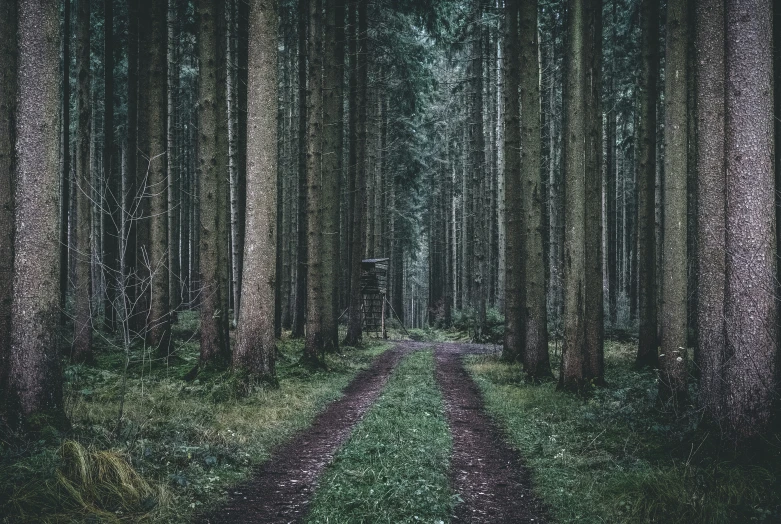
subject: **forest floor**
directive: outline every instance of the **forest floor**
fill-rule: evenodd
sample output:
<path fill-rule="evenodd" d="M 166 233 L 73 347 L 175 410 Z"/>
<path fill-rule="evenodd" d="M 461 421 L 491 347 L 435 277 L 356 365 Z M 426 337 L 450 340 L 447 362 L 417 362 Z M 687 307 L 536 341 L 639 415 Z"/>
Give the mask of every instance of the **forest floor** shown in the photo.
<path fill-rule="evenodd" d="M 468 344 L 462 331 L 412 330 L 418 341 L 366 339 L 364 348 L 347 348 L 326 356 L 327 369 L 309 369 L 299 364 L 303 343 L 285 338 L 279 342 L 278 385 L 245 391 L 227 369 L 205 369 L 194 380 L 186 378 L 198 359 L 198 317 L 186 311 L 175 328 L 177 358 L 168 363 L 156 360 L 148 348 L 138 347 L 126 355 L 109 346 L 99 349 L 94 365 L 66 365 L 66 400 L 72 427 L 68 432 L 43 431 L 37 441 L 16 442 L 0 436 L 0 523 L 111 522 L 183 523 L 272 522 L 340 523 L 551 522 L 684 522 L 688 523 L 781 522 L 781 430 L 774 430 L 762 441 L 737 449 L 722 440 L 718 428 L 706 424 L 696 406 L 696 380 L 691 381 L 690 401 L 674 411 L 658 404 L 656 372 L 633 369 L 635 343 L 606 342 L 605 353 L 607 387 L 594 388 L 581 397 L 557 392 L 555 380 L 536 385 L 524 382 L 522 365 L 501 362 L 501 346 Z M 128 378 L 122 427 L 116 427 L 123 376 Z M 558 364 L 559 344 L 550 343 L 554 374 Z"/>
<path fill-rule="evenodd" d="M 520 462 L 517 453 L 508 446 L 502 432 L 484 410 L 479 390 L 464 368 L 461 357 L 466 354 L 484 354 L 490 350 L 487 346 L 450 343 L 427 343 L 404 341 L 377 358 L 370 368 L 360 373 L 346 389 L 342 398 L 332 404 L 316 418 L 314 423 L 276 453 L 273 459 L 259 468 L 253 479 L 231 490 L 230 501 L 201 519 L 205 523 L 337 522 L 372 522 L 429 521 L 424 516 L 428 508 L 423 505 L 415 507 L 414 500 L 399 500 L 398 496 L 370 504 L 373 515 L 361 515 L 360 496 L 342 496 L 340 501 L 326 495 L 315 501 L 314 512 L 310 507 L 319 479 L 333 460 L 335 452 L 344 444 L 347 450 L 357 445 L 346 441 L 351 432 L 362 433 L 353 429 L 372 405 L 404 355 L 434 349 L 434 373 L 429 373 L 409 392 L 414 396 L 420 395 L 420 389 L 439 388 L 442 402 L 432 407 L 443 412 L 446 423 L 442 429 L 450 434 L 451 446 L 448 473 L 449 480 L 439 492 L 445 492 L 445 503 L 432 509 L 441 513 L 433 521 L 509 523 L 544 522 L 546 512 L 543 505 L 533 493 L 529 475 Z M 398 479 L 373 475 L 370 491 L 380 493 Z M 427 468 L 421 468 L 423 473 L 412 479 L 417 492 L 427 485 L 424 479 Z M 424 427 L 415 427 L 411 430 L 425 439 L 429 434 Z M 408 455 L 399 467 L 417 469 Z M 384 438 L 378 433 L 366 439 L 376 443 Z M 324 482 L 327 492 L 334 481 L 334 474 Z M 413 418 L 421 412 L 401 413 L 404 418 Z M 408 369 L 397 369 L 396 375 L 406 375 Z M 392 456 L 389 445 L 381 450 Z M 397 469 L 389 475 L 399 476 Z M 390 408 L 399 411 L 400 404 Z M 428 457 L 417 457 L 423 462 Z"/>

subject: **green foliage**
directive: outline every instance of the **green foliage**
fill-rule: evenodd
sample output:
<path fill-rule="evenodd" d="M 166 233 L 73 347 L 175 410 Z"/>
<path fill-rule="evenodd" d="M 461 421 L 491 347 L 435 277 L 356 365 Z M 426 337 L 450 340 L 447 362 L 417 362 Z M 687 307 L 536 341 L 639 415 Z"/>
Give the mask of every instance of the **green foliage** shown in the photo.
<path fill-rule="evenodd" d="M 606 348 L 606 377 L 609 387 L 593 390 L 586 400 L 555 391 L 555 382 L 529 386 L 523 379 L 521 366 L 501 363 L 496 357 L 472 357 L 468 367 L 484 394 L 488 409 L 506 429 L 512 443 L 521 453 L 532 472 L 535 487 L 560 522 L 680 522 L 723 523 L 756 521 L 775 522 L 781 519 L 781 441 L 736 453 L 724 449 L 718 433 L 701 425 L 699 415 L 691 406 L 677 417 L 658 410 L 656 376 L 651 372 L 637 372 L 632 367 L 636 348 L 629 344 L 607 343 Z"/>
<path fill-rule="evenodd" d="M 197 314 L 183 312 L 173 330 L 177 351 L 175 359 L 158 359 L 152 349 L 133 346 L 127 371 L 127 387 L 122 425 L 117 425 L 123 369 L 125 364 L 125 355 L 108 344 L 97 354 L 96 365 L 68 365 L 65 374 L 66 407 L 73 427 L 67 441 L 58 436 L 20 445 L 0 445 L 0 516 L 13 523 L 126 521 L 183 522 L 194 512 L 220 500 L 229 486 L 243 479 L 278 446 L 298 430 L 307 426 L 324 405 L 337 398 L 353 376 L 388 346 L 380 343 L 368 344 L 365 349 L 326 355 L 328 370 L 311 371 L 297 364 L 303 349 L 301 341 L 279 340 L 278 387 L 255 385 L 250 388 L 226 369 L 206 368 L 191 382 L 182 379 L 198 362 Z"/>
<path fill-rule="evenodd" d="M 443 410 L 442 399 L 433 377 L 434 365 L 431 351 L 414 353 L 405 359 L 391 377 L 382 396 L 366 416 L 324 475 L 314 499 L 308 521 L 313 523 L 326 522 L 352 523 L 369 522 L 443 522 L 449 519 L 455 500 L 449 488 L 447 474 L 451 440 Z"/>
<path fill-rule="evenodd" d="M 473 307 L 461 310 L 455 311 L 453 315 L 453 322 L 451 332 L 456 335 L 455 339 L 464 340 L 471 340 L 477 342 L 500 344 L 503 342 L 504 334 L 504 315 L 496 308 L 488 308 L 486 312 L 486 324 L 485 329 L 480 340 L 476 340 L 477 322 L 477 312 Z"/>

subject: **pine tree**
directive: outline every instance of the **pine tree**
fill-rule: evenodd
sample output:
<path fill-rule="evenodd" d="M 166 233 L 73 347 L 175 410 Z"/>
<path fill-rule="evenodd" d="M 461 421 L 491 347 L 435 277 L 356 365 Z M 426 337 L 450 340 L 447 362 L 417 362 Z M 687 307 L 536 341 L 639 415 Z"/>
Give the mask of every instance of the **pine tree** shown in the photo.
<path fill-rule="evenodd" d="M 244 275 L 242 279 L 242 301 L 237 328 L 237 340 L 233 358 L 234 371 L 245 371 L 257 379 L 275 381 L 274 299 L 275 295 L 276 255 L 271 247 L 276 236 L 277 162 L 277 7 L 275 1 L 253 0 L 250 6 L 250 33 L 259 37 L 250 40 L 248 71 L 249 90 L 253 95 L 248 101 L 247 233 L 245 240 Z"/>
<path fill-rule="evenodd" d="M 6 412 L 6 401 L 11 349 L 11 337 L 14 236 L 14 164 L 17 55 L 17 0 L 0 0 L 0 61 L 3 65 L 0 69 L 0 253 L 4 253 L 0 260 L 0 421 Z"/>
<path fill-rule="evenodd" d="M 640 11 L 642 40 L 641 44 L 642 62 L 638 90 L 638 127 L 637 132 L 638 150 L 637 173 L 637 236 L 638 284 L 639 343 L 636 363 L 638 367 L 656 367 L 658 363 L 656 252 L 655 221 L 656 137 L 657 133 L 656 116 L 656 104 L 658 96 L 659 60 L 659 0 L 642 0 Z"/>
<path fill-rule="evenodd" d="M 58 219 L 59 183 L 59 62 L 59 15 L 57 2 L 20 2 L 18 14 L 18 104 L 15 124 L 16 154 L 14 189 L 15 215 L 14 266 L 11 342 L 11 371 L 10 378 L 12 425 L 34 421 L 57 424 L 64 420 L 62 401 L 62 371 L 57 333 L 59 318 L 59 232 Z"/>
<path fill-rule="evenodd" d="M 687 237 L 688 117 L 687 99 L 688 65 L 687 61 L 688 45 L 688 14 L 689 8 L 687 0 L 670 0 L 667 7 L 665 97 L 664 201 L 662 282 L 660 367 L 661 371 L 660 389 L 663 397 L 683 397 L 686 393 L 687 301 Z"/>
<path fill-rule="evenodd" d="M 778 333 L 778 314 L 776 301 L 775 176 L 774 170 L 772 34 L 773 9 L 770 0 L 741 1 L 729 0 L 726 4 L 726 85 L 741 87 L 726 89 L 726 266 L 725 308 L 727 373 L 725 383 L 726 412 L 729 432 L 738 439 L 745 439 L 762 434 L 768 426 L 775 391 Z"/>
<path fill-rule="evenodd" d="M 563 314 L 564 334 L 558 389 L 577 392 L 583 388 L 585 375 L 585 326 L 584 311 L 586 286 L 584 281 L 585 275 L 585 239 L 586 141 L 585 101 L 586 97 L 586 58 L 584 50 L 587 26 L 586 0 L 568 0 L 566 68 L 563 99 L 564 109 L 563 164 L 565 189 L 564 292 L 564 310 Z"/>
<path fill-rule="evenodd" d="M 223 3 L 216 0 L 199 0 L 197 17 L 198 31 L 198 56 L 200 65 L 198 91 L 198 164 L 199 176 L 200 228 L 199 241 L 201 344 L 200 356 L 202 364 L 226 362 L 231 354 L 227 337 L 227 296 L 222 273 L 227 271 L 226 267 L 220 265 L 220 250 L 227 250 L 227 237 L 221 235 L 227 209 L 222 209 L 219 193 L 227 175 L 221 168 L 218 139 L 219 119 L 227 117 L 219 112 L 218 89 L 218 49 L 219 43 L 218 12 Z"/>
<path fill-rule="evenodd" d="M 504 73 L 503 99 L 504 103 L 504 195 L 506 243 L 505 298 L 505 323 L 503 353 L 502 358 L 507 361 L 513 361 L 522 357 L 525 343 L 524 328 L 524 311 L 523 294 L 525 266 L 521 232 L 522 222 L 521 190 L 520 119 L 519 93 L 521 72 L 521 61 L 515 58 L 520 54 L 518 19 L 520 10 L 520 0 L 507 0 L 505 7 L 505 35 L 503 43 Z"/>
<path fill-rule="evenodd" d="M 527 35 L 520 40 L 520 64 L 521 114 L 520 159 L 522 206 L 523 214 L 522 226 L 524 230 L 525 245 L 523 251 L 525 262 L 525 317 L 524 321 L 525 347 L 522 353 L 525 373 L 531 381 L 552 377 L 548 349 L 547 314 L 543 236 L 543 205 L 544 186 L 541 179 L 541 148 L 539 66 L 537 17 L 538 7 L 536 0 L 523 0 L 520 9 L 520 35 Z"/>
<path fill-rule="evenodd" d="M 76 33 L 77 103 L 76 189 L 76 259 L 74 291 L 74 330 L 71 357 L 77 361 L 89 360 L 92 355 L 92 314 L 91 309 L 92 287 L 91 263 L 92 259 L 92 200 L 93 190 L 90 165 L 91 127 L 92 110 L 91 105 L 90 52 L 90 0 L 78 0 L 77 7 Z"/>

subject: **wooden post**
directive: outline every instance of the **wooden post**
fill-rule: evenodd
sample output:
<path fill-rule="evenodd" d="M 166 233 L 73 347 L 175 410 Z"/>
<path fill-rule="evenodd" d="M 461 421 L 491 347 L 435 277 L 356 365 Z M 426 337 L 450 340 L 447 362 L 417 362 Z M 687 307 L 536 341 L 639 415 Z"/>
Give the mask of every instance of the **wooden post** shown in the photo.
<path fill-rule="evenodd" d="M 385 297 L 386 296 L 382 295 L 381 317 L 381 331 L 382 337 L 383 339 L 387 339 L 387 334 L 385 328 Z"/>

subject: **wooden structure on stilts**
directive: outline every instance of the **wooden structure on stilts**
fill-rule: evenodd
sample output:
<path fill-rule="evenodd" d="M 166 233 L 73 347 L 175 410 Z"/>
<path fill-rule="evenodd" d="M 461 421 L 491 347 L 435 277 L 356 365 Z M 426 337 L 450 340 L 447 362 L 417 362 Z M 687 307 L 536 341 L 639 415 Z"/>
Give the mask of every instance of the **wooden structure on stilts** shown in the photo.
<path fill-rule="evenodd" d="M 387 289 L 387 283 L 389 259 L 387 258 L 361 260 L 361 289 L 363 300 L 362 306 L 363 310 L 363 333 L 377 337 L 387 338 L 387 332 L 385 322 L 385 309 Z"/>

